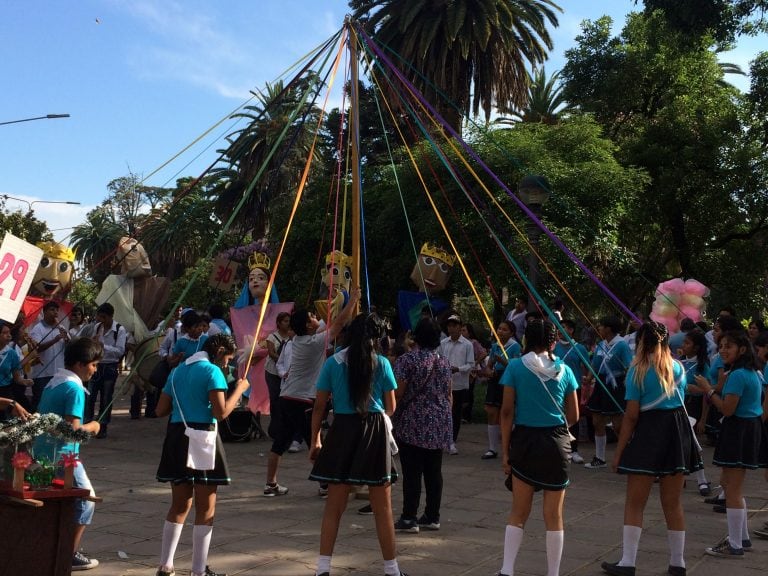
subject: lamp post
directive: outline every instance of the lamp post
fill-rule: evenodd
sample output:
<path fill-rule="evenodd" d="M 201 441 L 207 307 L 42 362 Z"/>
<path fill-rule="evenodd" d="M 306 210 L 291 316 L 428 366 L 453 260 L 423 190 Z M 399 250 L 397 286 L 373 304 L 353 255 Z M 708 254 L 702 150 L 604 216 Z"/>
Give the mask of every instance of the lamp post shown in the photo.
<path fill-rule="evenodd" d="M 0 125 L 5 125 L 18 123 L 38 120 L 47 119 L 69 118 L 71 114 L 48 114 L 43 116 L 21 119 L 17 120 L 0 122 Z"/>
<path fill-rule="evenodd" d="M 36 200 L 31 202 L 23 199 L 3 194 L 2 197 L 5 200 L 12 200 L 23 203 L 27 204 L 28 208 L 28 213 L 33 213 L 33 204 L 60 204 L 75 205 L 79 205 L 82 203 L 75 201 L 54 201 Z"/>
<path fill-rule="evenodd" d="M 534 215 L 540 219 L 542 206 L 547 202 L 551 194 L 550 184 L 544 176 L 536 175 L 529 175 L 522 178 L 518 185 L 518 195 Z M 535 292 L 538 288 L 538 284 L 540 275 L 537 255 L 541 233 L 541 229 L 530 218 L 526 226 L 529 239 L 532 248 L 528 256 L 528 277 Z M 537 309 L 535 302 L 531 298 L 528 303 L 529 312 Z"/>

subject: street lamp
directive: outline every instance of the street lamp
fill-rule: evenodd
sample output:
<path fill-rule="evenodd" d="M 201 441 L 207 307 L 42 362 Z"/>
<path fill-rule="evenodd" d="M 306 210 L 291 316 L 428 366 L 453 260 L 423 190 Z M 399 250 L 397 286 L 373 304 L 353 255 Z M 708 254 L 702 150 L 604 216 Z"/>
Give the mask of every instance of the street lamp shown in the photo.
<path fill-rule="evenodd" d="M 39 120 L 44 119 L 48 119 L 69 118 L 71 114 L 49 114 L 42 116 L 22 119 L 10 121 L 0 122 L 0 125 L 5 125 L 24 122 Z"/>
<path fill-rule="evenodd" d="M 28 205 L 28 213 L 33 213 L 33 205 L 37 203 L 42 204 L 60 204 L 75 205 L 79 205 L 82 203 L 75 201 L 52 201 L 38 200 L 30 202 L 26 200 L 4 194 L 1 197 L 5 200 L 12 200 L 24 203 Z"/>
<path fill-rule="evenodd" d="M 550 184 L 544 176 L 536 175 L 529 175 L 522 178 L 518 185 L 518 196 L 536 217 L 540 220 L 542 206 L 547 202 L 551 194 Z M 526 226 L 529 239 L 532 248 L 528 256 L 528 276 L 534 293 L 537 289 L 540 275 L 537 252 L 538 252 L 541 230 L 533 220 L 529 219 Z M 528 304 L 529 312 L 537 309 L 536 304 L 531 297 Z"/>

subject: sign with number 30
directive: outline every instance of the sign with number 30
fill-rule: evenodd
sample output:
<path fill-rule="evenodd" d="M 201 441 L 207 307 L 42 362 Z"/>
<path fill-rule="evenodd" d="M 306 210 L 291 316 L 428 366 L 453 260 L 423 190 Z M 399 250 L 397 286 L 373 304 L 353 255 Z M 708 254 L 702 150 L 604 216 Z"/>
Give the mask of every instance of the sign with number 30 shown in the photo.
<path fill-rule="evenodd" d="M 0 248 L 0 318 L 9 322 L 14 322 L 23 303 L 41 260 L 43 254 L 42 250 L 10 234 L 6 234 Z"/>

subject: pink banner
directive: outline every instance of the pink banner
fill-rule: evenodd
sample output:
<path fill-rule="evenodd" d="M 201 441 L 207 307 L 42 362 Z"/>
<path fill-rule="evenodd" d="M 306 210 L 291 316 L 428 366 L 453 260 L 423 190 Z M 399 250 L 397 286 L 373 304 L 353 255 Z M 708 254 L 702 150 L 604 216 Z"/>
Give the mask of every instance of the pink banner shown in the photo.
<path fill-rule="evenodd" d="M 293 309 L 294 302 L 268 304 L 257 341 L 247 378 L 251 384 L 248 408 L 254 413 L 269 414 L 269 395 L 264 373 L 264 367 L 267 357 L 267 351 L 265 341 L 268 336 L 276 330 L 276 317 L 281 311 L 290 313 Z M 238 349 L 238 376 L 242 378 L 254 341 L 254 337 L 258 324 L 260 309 L 260 305 L 254 305 L 241 308 L 230 308 L 230 315 L 232 326 Z"/>

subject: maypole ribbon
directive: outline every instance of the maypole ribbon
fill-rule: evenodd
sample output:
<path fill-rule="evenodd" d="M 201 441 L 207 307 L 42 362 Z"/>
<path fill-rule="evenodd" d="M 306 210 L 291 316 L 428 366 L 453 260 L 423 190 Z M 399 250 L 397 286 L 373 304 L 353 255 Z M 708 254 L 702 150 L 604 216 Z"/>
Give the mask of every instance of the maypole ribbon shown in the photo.
<path fill-rule="evenodd" d="M 365 41 L 381 60 L 385 62 L 400 80 L 406 86 L 416 94 L 433 116 L 439 120 L 444 129 L 460 142 L 462 146 L 469 154 L 513 200 L 532 222 L 544 232 L 561 250 L 573 262 L 618 306 L 630 317 L 640 322 L 640 320 L 603 282 L 599 280 L 591 270 L 547 227 L 543 223 L 508 187 L 484 162 L 479 156 L 426 100 L 413 85 L 392 63 L 388 58 L 366 33 L 362 26 L 357 24 L 358 31 Z"/>

